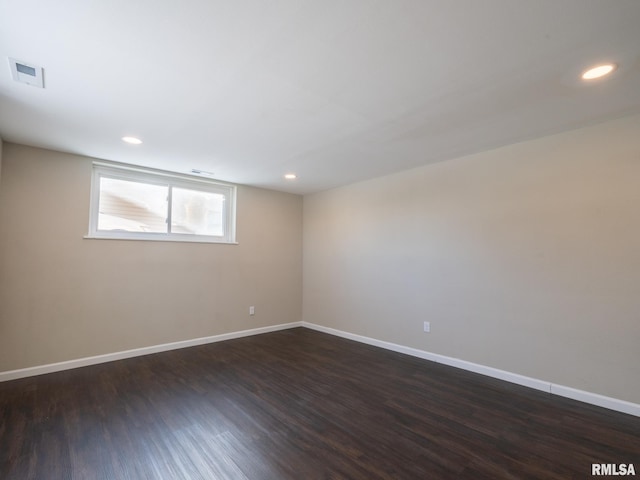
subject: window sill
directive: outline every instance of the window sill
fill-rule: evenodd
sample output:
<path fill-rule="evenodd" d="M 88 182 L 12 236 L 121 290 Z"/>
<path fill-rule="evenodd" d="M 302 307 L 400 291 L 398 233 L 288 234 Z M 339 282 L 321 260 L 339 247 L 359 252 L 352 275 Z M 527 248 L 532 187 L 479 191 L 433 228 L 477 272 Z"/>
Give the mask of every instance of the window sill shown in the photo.
<path fill-rule="evenodd" d="M 181 238 L 172 237 L 174 238 L 158 237 L 138 237 L 116 236 L 103 236 L 85 235 L 82 239 L 97 240 L 109 240 L 132 241 L 170 242 L 173 243 L 194 243 L 209 244 L 232 245 L 240 245 L 236 242 L 218 241 L 201 239 Z"/>

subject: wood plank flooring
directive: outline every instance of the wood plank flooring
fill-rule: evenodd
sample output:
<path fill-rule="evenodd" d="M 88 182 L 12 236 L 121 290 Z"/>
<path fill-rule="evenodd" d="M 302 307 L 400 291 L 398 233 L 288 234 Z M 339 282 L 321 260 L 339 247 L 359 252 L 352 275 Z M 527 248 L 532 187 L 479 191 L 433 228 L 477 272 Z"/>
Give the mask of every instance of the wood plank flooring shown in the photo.
<path fill-rule="evenodd" d="M 0 384 L 0 478 L 4 480 L 56 479 L 297 479 L 548 479 L 591 478 L 591 463 L 632 463 L 640 476 L 640 418 L 576 402 L 482 376 L 305 329 L 300 328 L 119 361 Z"/>

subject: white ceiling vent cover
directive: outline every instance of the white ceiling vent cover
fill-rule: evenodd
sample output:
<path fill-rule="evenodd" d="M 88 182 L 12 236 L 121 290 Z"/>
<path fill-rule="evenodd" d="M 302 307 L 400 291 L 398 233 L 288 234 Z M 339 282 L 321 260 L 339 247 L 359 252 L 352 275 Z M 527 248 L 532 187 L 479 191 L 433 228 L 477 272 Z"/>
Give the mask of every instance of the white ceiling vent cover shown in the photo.
<path fill-rule="evenodd" d="M 36 65 L 11 58 L 8 58 L 13 79 L 18 82 L 23 83 L 41 88 L 44 88 L 43 75 L 43 68 Z"/>

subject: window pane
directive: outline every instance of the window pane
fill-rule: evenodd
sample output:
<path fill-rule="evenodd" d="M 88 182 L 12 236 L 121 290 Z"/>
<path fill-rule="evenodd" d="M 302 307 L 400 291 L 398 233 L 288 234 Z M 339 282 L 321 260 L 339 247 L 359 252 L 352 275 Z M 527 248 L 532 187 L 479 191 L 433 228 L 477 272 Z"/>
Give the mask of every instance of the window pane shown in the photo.
<path fill-rule="evenodd" d="M 224 236 L 224 230 L 223 214 L 224 206 L 224 195 L 220 194 L 174 187 L 172 190 L 172 220 L 171 229 L 172 233 L 203 235 L 214 236 Z"/>
<path fill-rule="evenodd" d="M 100 177 L 99 215 L 98 220 L 98 230 L 137 232 L 167 233 L 166 217 L 168 210 L 168 187 L 118 179 Z"/>

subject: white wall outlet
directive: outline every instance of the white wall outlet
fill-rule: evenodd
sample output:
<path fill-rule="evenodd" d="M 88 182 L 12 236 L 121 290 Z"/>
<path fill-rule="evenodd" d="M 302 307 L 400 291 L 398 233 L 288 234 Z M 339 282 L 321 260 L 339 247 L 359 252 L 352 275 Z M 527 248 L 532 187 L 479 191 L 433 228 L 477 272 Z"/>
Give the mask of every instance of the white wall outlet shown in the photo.
<path fill-rule="evenodd" d="M 255 308 L 254 306 L 250 306 L 249 309 L 249 315 L 251 316 L 255 315 Z"/>
<path fill-rule="evenodd" d="M 425 321 L 423 326 L 424 332 L 430 332 L 430 322 Z"/>

